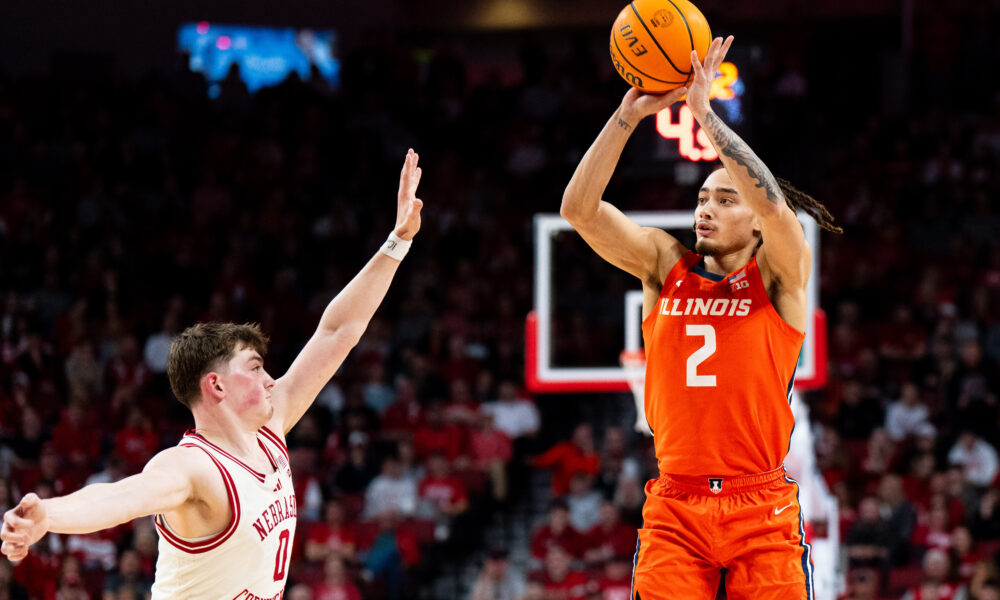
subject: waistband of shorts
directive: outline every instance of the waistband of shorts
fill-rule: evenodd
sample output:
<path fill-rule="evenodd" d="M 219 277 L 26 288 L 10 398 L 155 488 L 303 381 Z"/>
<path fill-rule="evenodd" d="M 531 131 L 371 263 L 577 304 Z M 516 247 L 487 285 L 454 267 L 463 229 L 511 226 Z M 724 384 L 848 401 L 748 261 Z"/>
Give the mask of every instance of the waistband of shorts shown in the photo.
<path fill-rule="evenodd" d="M 668 488 L 678 489 L 690 493 L 702 495 L 725 495 L 749 492 L 766 488 L 778 481 L 783 481 L 787 476 L 783 466 L 771 471 L 733 476 L 700 476 L 665 474 L 660 475 L 658 483 Z"/>

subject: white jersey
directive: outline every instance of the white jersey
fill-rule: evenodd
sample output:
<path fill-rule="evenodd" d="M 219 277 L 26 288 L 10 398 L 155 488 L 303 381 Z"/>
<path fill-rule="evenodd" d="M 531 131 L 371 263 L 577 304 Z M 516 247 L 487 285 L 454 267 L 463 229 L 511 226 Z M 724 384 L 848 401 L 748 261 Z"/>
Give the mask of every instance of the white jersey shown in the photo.
<path fill-rule="evenodd" d="M 282 438 L 266 427 L 258 431 L 258 442 L 274 467 L 271 473 L 260 473 L 194 431 L 187 432 L 178 445 L 184 447 L 195 447 L 205 452 L 218 468 L 226 487 L 232 512 L 232 519 L 226 528 L 215 535 L 197 539 L 183 538 L 172 531 L 161 514 L 154 517 L 156 528 L 160 536 L 152 600 L 277 600 L 282 598 L 296 525 L 296 505 L 287 448 Z"/>

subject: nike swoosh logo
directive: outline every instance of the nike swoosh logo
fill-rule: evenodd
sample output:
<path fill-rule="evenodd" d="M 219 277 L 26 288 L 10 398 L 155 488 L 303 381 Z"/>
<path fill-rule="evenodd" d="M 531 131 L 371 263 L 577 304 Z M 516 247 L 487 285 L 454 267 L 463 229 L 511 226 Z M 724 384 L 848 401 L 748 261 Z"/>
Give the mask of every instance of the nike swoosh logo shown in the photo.
<path fill-rule="evenodd" d="M 779 509 L 780 508 L 775 508 L 774 511 L 774 515 L 778 515 L 782 512 L 788 508 L 792 507 L 794 503 L 789 503 L 789 504 Z"/>

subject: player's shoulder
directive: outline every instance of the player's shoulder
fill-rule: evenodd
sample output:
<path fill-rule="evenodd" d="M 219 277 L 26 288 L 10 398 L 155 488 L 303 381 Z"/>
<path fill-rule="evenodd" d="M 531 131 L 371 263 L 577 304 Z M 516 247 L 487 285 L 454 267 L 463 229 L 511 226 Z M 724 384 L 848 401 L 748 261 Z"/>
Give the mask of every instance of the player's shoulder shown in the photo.
<path fill-rule="evenodd" d="M 216 470 L 213 459 L 202 449 L 193 445 L 186 445 L 182 444 L 162 450 L 151 458 L 142 471 L 147 472 L 159 472 L 176 476 L 185 476 L 196 479 L 206 475 L 212 475 Z"/>
<path fill-rule="evenodd" d="M 643 231 L 647 238 L 648 242 L 656 247 L 656 263 L 654 271 L 649 274 L 651 279 L 650 283 L 661 285 L 669 273 L 679 260 L 691 251 L 676 238 L 665 230 L 655 227 L 642 227 Z"/>

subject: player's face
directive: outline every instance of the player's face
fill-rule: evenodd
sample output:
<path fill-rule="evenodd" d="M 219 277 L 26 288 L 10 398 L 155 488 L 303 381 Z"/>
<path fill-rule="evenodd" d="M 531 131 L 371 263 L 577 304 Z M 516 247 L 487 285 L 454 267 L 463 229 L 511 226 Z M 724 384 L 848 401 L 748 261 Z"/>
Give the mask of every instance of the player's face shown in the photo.
<path fill-rule="evenodd" d="M 694 213 L 696 238 L 695 251 L 701 255 L 715 256 L 741 249 L 752 243 L 756 243 L 758 230 L 756 226 L 755 216 L 747 203 L 743 201 L 725 169 L 718 169 L 707 178 L 699 192 L 697 206 Z"/>
<path fill-rule="evenodd" d="M 264 370 L 262 357 L 254 350 L 246 348 L 241 348 L 229 363 L 229 372 L 225 375 L 227 385 L 231 391 L 231 397 L 234 402 L 234 407 L 241 416 L 262 426 L 273 416 L 274 409 L 271 400 L 271 391 L 275 384 L 275 380 Z"/>

